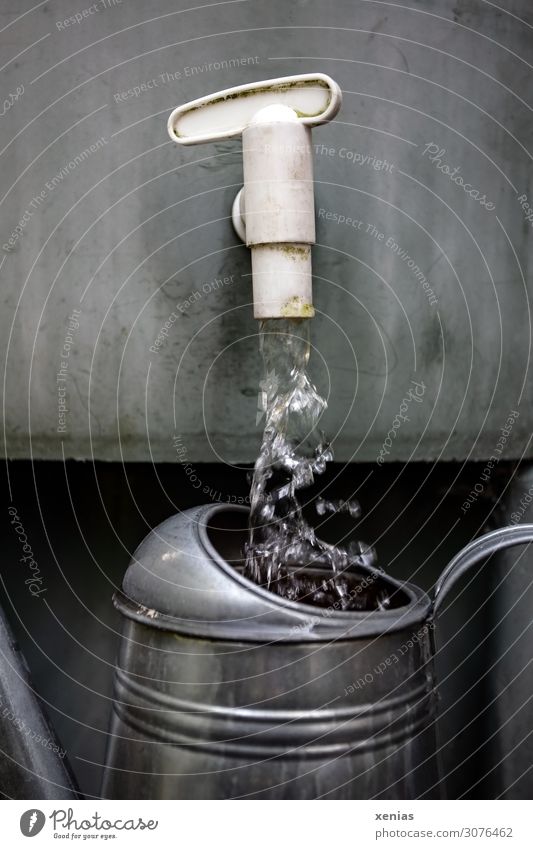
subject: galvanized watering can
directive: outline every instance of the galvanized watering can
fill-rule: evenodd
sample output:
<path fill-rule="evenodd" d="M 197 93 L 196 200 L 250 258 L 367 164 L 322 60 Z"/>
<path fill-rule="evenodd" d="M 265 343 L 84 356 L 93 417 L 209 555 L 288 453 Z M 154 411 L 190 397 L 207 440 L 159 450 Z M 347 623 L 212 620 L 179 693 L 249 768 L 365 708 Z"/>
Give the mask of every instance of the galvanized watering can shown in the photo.
<path fill-rule="evenodd" d="M 433 669 L 434 616 L 450 589 L 467 569 L 500 548 L 533 541 L 533 524 L 504 528 L 475 540 L 454 558 L 438 581 L 433 599 L 413 584 L 400 583 L 382 573 L 356 573 L 354 582 L 366 581 L 386 590 L 392 602 L 387 610 L 349 612 L 290 601 L 256 585 L 242 576 L 242 548 L 246 535 L 248 509 L 211 504 L 173 516 L 152 531 L 138 548 L 114 602 L 125 619 L 115 678 L 115 693 L 102 795 L 109 798 L 268 798 L 411 799 L 441 796 L 435 728 L 437 702 Z"/>

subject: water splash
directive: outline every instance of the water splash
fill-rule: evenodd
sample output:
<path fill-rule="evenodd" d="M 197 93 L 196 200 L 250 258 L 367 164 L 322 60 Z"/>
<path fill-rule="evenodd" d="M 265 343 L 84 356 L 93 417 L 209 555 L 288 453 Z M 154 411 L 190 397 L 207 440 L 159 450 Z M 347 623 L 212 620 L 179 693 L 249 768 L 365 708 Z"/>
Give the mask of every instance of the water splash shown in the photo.
<path fill-rule="evenodd" d="M 354 592 L 354 568 L 363 567 L 366 576 L 376 565 L 375 551 L 363 542 L 350 542 L 346 547 L 334 546 L 318 538 L 313 527 L 305 520 L 298 494 L 311 485 L 333 458 L 331 447 L 319 429 L 320 419 L 327 406 L 326 400 L 318 393 L 307 372 L 310 350 L 309 321 L 296 319 L 268 319 L 260 324 L 260 343 L 265 375 L 260 384 L 258 419 L 266 418 L 260 454 L 255 464 L 251 488 L 250 534 L 246 549 L 245 574 L 252 580 L 287 598 L 324 606 L 338 604 L 341 609 L 385 609 L 389 603 L 386 595 L 377 589 Z M 318 516 L 341 512 L 357 518 L 362 510 L 356 501 L 333 501 L 321 498 L 314 503 Z"/>

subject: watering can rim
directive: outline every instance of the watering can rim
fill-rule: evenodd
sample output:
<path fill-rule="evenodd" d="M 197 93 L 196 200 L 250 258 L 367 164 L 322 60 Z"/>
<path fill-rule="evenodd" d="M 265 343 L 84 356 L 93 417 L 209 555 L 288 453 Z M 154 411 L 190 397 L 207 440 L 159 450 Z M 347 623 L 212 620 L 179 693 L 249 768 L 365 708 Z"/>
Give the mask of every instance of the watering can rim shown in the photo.
<path fill-rule="evenodd" d="M 246 506 L 218 503 L 189 509 L 170 517 L 152 530 L 137 549 L 124 579 L 122 592 L 114 593 L 114 605 L 126 617 L 156 628 L 208 639 L 235 640 L 241 642 L 318 642 L 361 639 L 407 629 L 426 622 L 431 610 L 431 599 L 422 589 L 413 584 L 399 581 L 384 573 L 379 576 L 405 593 L 410 601 L 407 605 L 386 611 L 343 611 L 317 607 L 283 598 L 247 579 L 222 556 L 209 537 L 208 528 L 214 517 L 225 512 L 246 514 L 249 510 Z M 169 535 L 184 539 L 185 550 L 168 542 Z M 176 585 L 176 577 L 179 573 L 181 580 L 192 580 L 196 586 Z M 171 559 L 169 549 L 175 562 L 174 571 L 166 565 Z M 211 588 L 218 605 L 210 597 Z"/>

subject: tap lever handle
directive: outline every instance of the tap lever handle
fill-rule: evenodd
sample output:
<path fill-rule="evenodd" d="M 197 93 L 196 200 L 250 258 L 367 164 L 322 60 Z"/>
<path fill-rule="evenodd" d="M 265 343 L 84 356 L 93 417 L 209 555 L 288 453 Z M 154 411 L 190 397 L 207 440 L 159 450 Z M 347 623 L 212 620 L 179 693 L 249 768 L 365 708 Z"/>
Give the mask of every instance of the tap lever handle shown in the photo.
<path fill-rule="evenodd" d="M 268 106 L 288 106 L 296 113 L 298 122 L 310 127 L 325 123 L 333 119 L 340 108 L 342 95 L 339 85 L 327 75 L 319 73 L 290 76 L 236 86 L 195 100 L 176 108 L 169 117 L 168 130 L 173 141 L 183 145 L 212 142 L 238 137 L 259 111 Z"/>

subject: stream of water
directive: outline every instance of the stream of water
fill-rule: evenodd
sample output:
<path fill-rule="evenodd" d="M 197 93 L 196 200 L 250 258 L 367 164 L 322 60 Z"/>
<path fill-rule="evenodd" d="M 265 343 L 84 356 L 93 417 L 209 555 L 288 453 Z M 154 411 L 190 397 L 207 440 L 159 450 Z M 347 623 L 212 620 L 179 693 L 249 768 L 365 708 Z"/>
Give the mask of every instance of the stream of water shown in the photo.
<path fill-rule="evenodd" d="M 259 416 L 266 418 L 261 448 L 254 470 L 250 495 L 251 505 L 249 538 L 246 548 L 245 574 L 253 581 L 287 598 L 325 607 L 333 605 L 341 609 L 386 609 L 390 601 L 385 593 L 372 584 L 371 575 L 376 566 L 375 550 L 364 543 L 351 541 L 344 547 L 329 544 L 317 536 L 314 528 L 305 518 L 301 503 L 306 489 L 311 486 L 333 458 L 332 449 L 319 429 L 320 417 L 328 405 L 311 381 L 307 369 L 310 354 L 309 321 L 300 319 L 271 319 L 261 322 L 260 346 L 265 374 L 260 384 Z M 315 513 L 319 518 L 331 513 L 346 513 L 355 519 L 360 515 L 360 505 L 354 500 L 344 502 L 318 498 L 314 502 Z M 358 566 L 371 579 L 365 588 L 353 577 Z"/>

